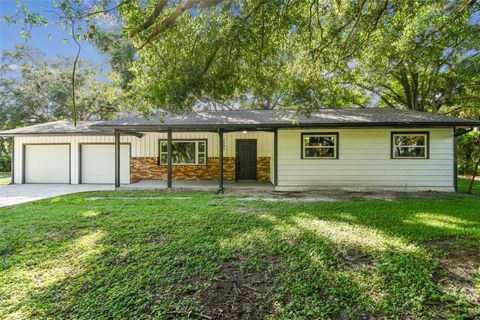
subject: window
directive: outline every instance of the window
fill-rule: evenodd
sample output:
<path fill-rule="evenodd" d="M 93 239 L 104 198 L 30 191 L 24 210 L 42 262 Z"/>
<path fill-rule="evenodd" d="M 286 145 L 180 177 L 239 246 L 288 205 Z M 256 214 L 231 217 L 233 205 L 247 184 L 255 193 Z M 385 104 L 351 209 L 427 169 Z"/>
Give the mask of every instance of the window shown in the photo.
<path fill-rule="evenodd" d="M 207 151 L 206 140 L 172 140 L 172 164 L 179 165 L 205 165 L 207 157 Z M 168 142 L 165 140 L 160 140 L 160 164 L 164 165 L 168 164 Z"/>
<path fill-rule="evenodd" d="M 308 134 L 302 133 L 302 159 L 338 159 L 338 133 L 322 133 Z"/>
<path fill-rule="evenodd" d="M 412 159 L 421 158 L 425 159 L 428 158 L 428 151 L 429 136 L 428 132 L 392 132 L 392 158 L 397 159 Z"/>

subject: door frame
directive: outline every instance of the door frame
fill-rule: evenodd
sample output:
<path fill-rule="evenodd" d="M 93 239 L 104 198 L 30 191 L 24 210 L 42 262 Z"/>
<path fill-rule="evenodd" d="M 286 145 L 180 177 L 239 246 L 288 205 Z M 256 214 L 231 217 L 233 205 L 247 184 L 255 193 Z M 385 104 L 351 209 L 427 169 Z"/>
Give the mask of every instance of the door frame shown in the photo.
<path fill-rule="evenodd" d="M 22 175 L 21 184 L 50 184 L 48 183 L 27 183 L 26 180 L 26 147 L 29 146 L 37 146 L 62 145 L 67 145 L 69 148 L 68 155 L 69 153 L 69 182 L 63 184 L 71 184 L 71 175 L 72 171 L 71 156 L 71 143 L 66 142 L 68 143 L 23 143 L 22 146 Z M 53 184 L 57 184 L 55 183 L 50 183 Z"/>
<path fill-rule="evenodd" d="M 239 153 L 239 147 L 238 149 L 239 142 L 244 141 L 254 141 L 255 143 L 255 178 L 252 180 L 257 181 L 257 168 L 258 144 L 258 140 L 256 139 L 246 139 L 238 138 L 240 139 L 236 139 L 235 148 L 235 182 L 239 182 L 239 172 L 238 172 L 240 167 L 239 164 L 239 159 L 238 155 Z M 245 181 L 249 181 L 251 180 L 247 180 Z"/>
<path fill-rule="evenodd" d="M 79 163 L 78 170 L 78 184 L 89 184 L 87 183 L 83 183 L 82 180 L 82 146 L 85 145 L 115 145 L 114 143 L 106 142 L 97 142 L 99 143 L 93 142 L 88 142 L 86 143 L 79 143 L 78 148 L 78 160 L 79 158 L 78 165 Z M 131 181 L 131 173 L 132 149 L 130 141 L 125 143 L 120 143 L 120 145 L 128 145 L 129 147 L 129 181 Z"/>

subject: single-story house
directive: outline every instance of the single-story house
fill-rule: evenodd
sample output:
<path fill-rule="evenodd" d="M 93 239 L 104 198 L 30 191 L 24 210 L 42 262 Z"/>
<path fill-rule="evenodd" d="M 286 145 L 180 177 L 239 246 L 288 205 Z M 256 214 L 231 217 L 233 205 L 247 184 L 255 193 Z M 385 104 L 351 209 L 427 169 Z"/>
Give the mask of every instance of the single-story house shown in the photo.
<path fill-rule="evenodd" d="M 321 109 L 307 116 L 291 111 L 259 110 L 195 111 L 180 115 L 156 117 L 152 119 L 133 117 L 109 121 L 80 121 L 75 128 L 71 122 L 59 121 L 0 132 L 0 136 L 13 136 L 13 183 L 114 184 L 118 186 L 148 180 L 165 181 L 165 186 L 170 187 L 180 180 L 218 181 L 218 187 L 223 191 L 224 181 L 268 181 L 277 190 L 340 189 L 355 190 L 441 191 L 452 192 L 456 190 L 456 135 L 479 126 L 480 122 L 435 114 L 393 109 L 366 108 L 362 109 Z"/>

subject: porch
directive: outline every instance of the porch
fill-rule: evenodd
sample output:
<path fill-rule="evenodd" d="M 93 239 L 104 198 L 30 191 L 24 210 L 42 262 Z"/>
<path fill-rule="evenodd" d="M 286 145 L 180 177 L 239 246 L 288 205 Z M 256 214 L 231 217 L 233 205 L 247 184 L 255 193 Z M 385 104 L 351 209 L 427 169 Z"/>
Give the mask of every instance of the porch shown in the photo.
<path fill-rule="evenodd" d="M 212 180 L 207 181 L 205 180 L 184 180 L 172 181 L 171 187 L 169 189 L 168 181 L 164 180 L 139 180 L 141 181 L 131 184 L 122 185 L 116 190 L 163 190 L 170 189 L 179 190 L 186 189 L 184 190 L 207 191 L 215 191 L 219 190 L 219 182 Z M 240 190 L 263 191 L 274 191 L 274 187 L 272 183 L 268 181 L 240 181 L 236 182 L 232 181 L 223 181 L 223 188 L 229 190 Z"/>

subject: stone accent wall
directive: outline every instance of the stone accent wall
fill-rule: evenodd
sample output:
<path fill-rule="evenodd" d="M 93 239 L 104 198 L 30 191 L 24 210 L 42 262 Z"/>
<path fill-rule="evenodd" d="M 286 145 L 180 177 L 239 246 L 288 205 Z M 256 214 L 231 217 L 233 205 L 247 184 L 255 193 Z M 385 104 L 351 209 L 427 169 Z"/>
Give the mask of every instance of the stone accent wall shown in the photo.
<path fill-rule="evenodd" d="M 219 174 L 219 159 L 216 157 L 208 157 L 206 165 L 172 165 L 173 180 L 218 180 Z M 167 180 L 167 165 L 158 165 L 158 157 L 132 157 L 130 162 L 131 164 L 131 183 L 135 183 L 141 180 Z M 257 160 L 257 181 L 270 181 L 270 157 L 259 157 Z M 235 180 L 235 157 L 224 157 L 224 180 Z"/>

